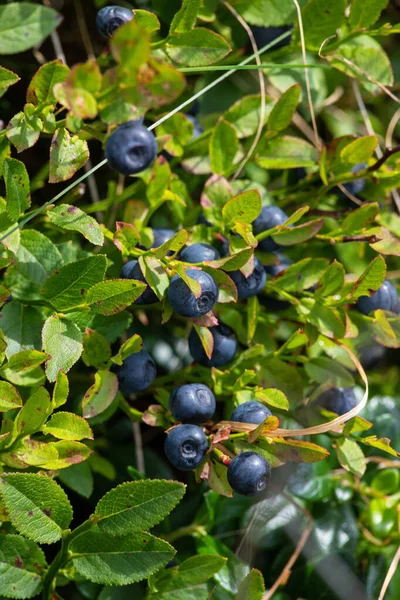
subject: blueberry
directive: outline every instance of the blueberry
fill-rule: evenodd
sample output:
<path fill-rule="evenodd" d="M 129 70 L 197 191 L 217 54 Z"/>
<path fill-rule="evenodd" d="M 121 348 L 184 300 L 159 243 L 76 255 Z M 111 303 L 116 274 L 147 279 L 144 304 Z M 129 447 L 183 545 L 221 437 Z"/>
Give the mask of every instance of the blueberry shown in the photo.
<path fill-rule="evenodd" d="M 261 292 L 265 285 L 267 277 L 264 267 L 257 258 L 255 258 L 254 269 L 247 279 L 239 270 L 230 272 L 229 274 L 237 288 L 239 299 L 243 299 L 253 297 Z"/>
<path fill-rule="evenodd" d="M 285 310 L 291 306 L 291 303 L 287 301 L 267 295 L 260 295 L 259 298 L 260 303 L 267 309 L 273 312 Z"/>
<path fill-rule="evenodd" d="M 277 263 L 271 265 L 267 265 L 264 267 L 266 272 L 273 277 L 275 277 L 292 264 L 293 264 L 291 260 L 283 254 L 277 252 L 275 255 L 278 261 Z"/>
<path fill-rule="evenodd" d="M 212 246 L 208 244 L 202 243 L 197 243 L 183 249 L 180 254 L 180 258 L 183 262 L 192 263 L 201 263 L 205 261 L 211 261 L 220 258 L 219 252 Z"/>
<path fill-rule="evenodd" d="M 270 478 L 271 468 L 267 460 L 259 454 L 254 452 L 244 452 L 232 459 L 228 467 L 227 475 L 229 484 L 236 493 L 247 496 L 254 496 L 264 491 L 266 488 Z"/>
<path fill-rule="evenodd" d="M 147 128 L 135 121 L 129 121 L 116 128 L 106 141 L 105 151 L 105 155 L 111 167 L 120 174 L 127 175 L 131 175 L 139 173 L 148 168 L 154 161 L 157 155 L 157 144 L 153 133 L 147 130 Z"/>
<path fill-rule="evenodd" d="M 253 228 L 255 235 L 257 235 L 267 230 L 282 224 L 288 219 L 288 217 L 283 210 L 276 206 L 264 206 L 260 214 L 253 223 Z M 259 242 L 258 248 L 265 252 L 271 252 L 280 248 L 279 244 L 274 242 L 270 236 Z"/>
<path fill-rule="evenodd" d="M 316 401 L 316 404 L 326 409 L 339 415 L 342 415 L 346 413 L 357 405 L 357 401 L 352 388 L 331 388 L 320 395 Z"/>
<path fill-rule="evenodd" d="M 159 247 L 172 238 L 175 234 L 173 230 L 165 228 L 154 228 L 152 229 L 153 235 L 153 243 L 151 247 L 153 248 L 157 248 Z"/>
<path fill-rule="evenodd" d="M 193 327 L 189 337 L 189 346 L 190 352 L 194 360 L 202 365 L 209 367 L 218 367 L 223 366 L 229 363 L 234 359 L 237 349 L 237 340 L 233 330 L 229 327 L 220 323 L 220 325 L 210 328 L 214 341 L 214 346 L 211 359 L 208 359 L 201 342 L 201 341 Z"/>
<path fill-rule="evenodd" d="M 387 349 L 383 346 L 377 343 L 371 342 L 363 346 L 359 350 L 359 358 L 362 365 L 365 370 L 370 370 L 376 368 L 380 364 L 381 364 L 387 353 Z"/>
<path fill-rule="evenodd" d="M 201 287 L 201 294 L 197 299 L 182 278 L 177 274 L 171 279 L 168 291 L 168 298 L 174 312 L 182 316 L 192 318 L 200 317 L 211 311 L 218 299 L 218 288 L 213 278 L 207 273 L 201 270 L 187 269 L 185 271 L 186 275 L 199 283 Z"/>
<path fill-rule="evenodd" d="M 258 48 L 261 48 L 268 44 L 272 42 L 280 36 L 287 31 L 291 30 L 293 27 L 291 24 L 286 26 L 278 27 L 272 27 L 252 26 L 251 29 L 253 33 Z M 290 44 L 291 38 L 290 36 L 279 42 L 270 49 L 273 50 L 279 49 L 286 46 Z"/>
<path fill-rule="evenodd" d="M 370 297 L 366 296 L 361 296 L 356 303 L 356 309 L 360 312 L 366 315 L 373 311 L 380 309 L 390 311 L 399 314 L 400 312 L 400 304 L 396 289 L 390 281 L 385 280 L 381 287 L 374 293 Z"/>
<path fill-rule="evenodd" d="M 134 15 L 132 10 L 118 6 L 108 6 L 110 7 L 105 7 L 99 10 L 96 17 L 96 27 L 100 34 L 105 37 L 111 37 L 116 30 L 122 25 L 133 19 Z"/>
<path fill-rule="evenodd" d="M 211 390 L 205 384 L 186 384 L 174 389 L 169 400 L 169 407 L 171 412 L 176 419 L 183 422 L 196 423 L 204 423 L 212 418 L 216 409 L 216 403 L 215 398 Z"/>
<path fill-rule="evenodd" d="M 243 403 L 236 408 L 232 414 L 231 421 L 255 424 L 259 424 L 263 422 L 267 417 L 272 415 L 271 411 L 265 406 L 259 402 L 255 401 L 248 401 Z"/>
<path fill-rule="evenodd" d="M 142 351 L 132 354 L 125 359 L 117 374 L 119 382 L 119 387 L 122 392 L 128 394 L 142 391 L 148 388 L 156 378 L 157 372 L 156 366 L 152 358 L 148 352 L 142 350 Z"/>
<path fill-rule="evenodd" d="M 192 123 L 194 127 L 193 131 L 193 135 L 190 141 L 192 141 L 199 137 L 204 131 L 204 129 L 200 123 L 199 123 L 195 117 L 189 114 L 186 114 L 187 119 Z"/>
<path fill-rule="evenodd" d="M 120 277 L 124 279 L 131 279 L 147 283 L 142 273 L 138 260 L 131 260 L 123 266 L 121 272 Z M 146 304 L 152 304 L 158 302 L 158 298 L 154 292 L 148 284 L 147 287 L 138 299 L 134 303 L 139 305 Z"/>
<path fill-rule="evenodd" d="M 212 226 L 211 222 L 208 221 L 205 216 L 203 212 L 201 212 L 197 220 L 198 225 L 199 224 L 206 225 L 207 227 L 211 227 Z"/>
<path fill-rule="evenodd" d="M 351 194 L 355 196 L 360 195 L 363 191 L 365 187 L 366 183 L 366 178 L 351 181 L 343 184 L 343 187 Z M 357 165 L 352 168 L 351 172 L 355 174 L 359 171 L 368 167 L 367 163 L 362 163 Z M 347 197 L 345 193 L 338 187 L 333 189 L 333 192 L 339 197 Z"/>
<path fill-rule="evenodd" d="M 164 449 L 166 455 L 171 464 L 176 468 L 183 471 L 189 471 L 193 470 L 200 465 L 204 458 L 208 448 L 208 444 L 207 439 L 202 429 L 196 425 L 188 424 L 183 424 L 172 429 L 165 440 Z"/>

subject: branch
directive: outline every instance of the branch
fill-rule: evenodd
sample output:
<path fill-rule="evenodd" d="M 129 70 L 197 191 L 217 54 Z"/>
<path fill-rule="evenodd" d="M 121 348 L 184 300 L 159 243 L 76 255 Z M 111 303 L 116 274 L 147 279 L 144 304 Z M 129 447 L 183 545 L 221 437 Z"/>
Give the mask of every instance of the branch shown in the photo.
<path fill-rule="evenodd" d="M 394 154 L 400 152 L 400 145 L 398 145 L 392 148 L 386 148 L 381 158 L 379 159 L 372 165 L 367 169 L 368 172 L 372 172 L 377 170 Z"/>

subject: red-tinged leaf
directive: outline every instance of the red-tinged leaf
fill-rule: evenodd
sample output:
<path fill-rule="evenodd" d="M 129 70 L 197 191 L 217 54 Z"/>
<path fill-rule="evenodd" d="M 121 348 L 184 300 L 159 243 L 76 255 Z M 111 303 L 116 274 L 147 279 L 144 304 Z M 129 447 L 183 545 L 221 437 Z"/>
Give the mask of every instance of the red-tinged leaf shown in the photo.
<path fill-rule="evenodd" d="M 284 461 L 289 460 L 296 463 L 309 462 L 316 462 L 324 459 L 330 454 L 326 449 L 311 442 L 286 438 L 272 438 L 271 442 L 273 446 L 271 450 L 274 454 Z"/>
<path fill-rule="evenodd" d="M 215 445 L 223 441 L 225 441 L 229 439 L 231 431 L 231 426 L 228 424 L 220 426 L 217 430 L 216 433 L 212 434 L 212 444 Z"/>
<path fill-rule="evenodd" d="M 98 371 L 95 376 L 95 382 L 86 393 L 83 399 L 82 406 L 83 418 L 92 418 L 105 411 L 110 405 L 116 396 L 118 389 L 118 381 L 116 375 L 107 371 Z"/>
<path fill-rule="evenodd" d="M 201 317 L 192 319 L 193 324 L 199 327 L 202 327 L 207 328 L 219 325 L 219 321 L 218 320 L 212 312 L 210 312 L 205 315 Z"/>
<path fill-rule="evenodd" d="M 238 298 L 237 288 L 232 280 L 226 272 L 221 270 L 209 268 L 210 267 L 203 267 L 203 270 L 211 275 L 217 285 L 219 290 L 218 303 L 222 303 L 237 302 Z"/>
<path fill-rule="evenodd" d="M 164 258 L 170 252 L 175 254 L 180 251 L 183 246 L 187 243 L 189 236 L 188 232 L 183 229 L 178 232 L 170 239 L 160 246 L 154 251 L 154 256 L 157 258 Z"/>
<path fill-rule="evenodd" d="M 125 254 L 129 254 L 135 247 L 136 249 L 137 244 L 140 239 L 140 233 L 134 225 L 128 223 L 120 222 L 116 222 L 116 232 L 114 236 L 113 242 L 118 249 Z"/>
<path fill-rule="evenodd" d="M 170 424 L 166 418 L 166 414 L 165 410 L 161 405 L 156 404 L 154 405 L 150 405 L 147 410 L 143 412 L 142 418 L 143 422 L 152 427 L 161 427 L 165 430 Z"/>
<path fill-rule="evenodd" d="M 251 443 L 255 441 L 262 435 L 268 435 L 269 432 L 273 431 L 279 427 L 279 419 L 274 416 L 268 416 L 264 421 L 257 426 L 257 428 L 250 432 L 248 436 L 248 441 Z"/>
<path fill-rule="evenodd" d="M 181 265 L 178 261 L 175 265 L 175 270 L 180 276 L 189 288 L 193 295 L 197 298 L 201 297 L 202 289 L 200 283 L 186 274 L 187 267 L 186 270 L 182 263 Z M 191 268 L 197 268 L 192 266 Z"/>
<path fill-rule="evenodd" d="M 222 269 L 225 271 L 234 271 L 242 268 L 249 260 L 253 254 L 253 248 L 249 247 L 239 251 L 235 254 L 226 256 L 220 259 L 212 261 L 207 261 L 203 264 L 209 267 L 215 269 Z"/>
<path fill-rule="evenodd" d="M 214 340 L 213 336 L 211 332 L 207 327 L 203 327 L 194 325 L 196 332 L 200 339 L 203 347 L 205 351 L 208 358 L 211 359 L 214 347 Z"/>

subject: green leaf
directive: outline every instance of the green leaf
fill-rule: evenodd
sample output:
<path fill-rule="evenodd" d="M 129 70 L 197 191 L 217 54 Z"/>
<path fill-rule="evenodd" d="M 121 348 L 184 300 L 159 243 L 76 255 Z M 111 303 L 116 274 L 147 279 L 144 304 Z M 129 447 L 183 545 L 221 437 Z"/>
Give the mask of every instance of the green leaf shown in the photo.
<path fill-rule="evenodd" d="M 77 441 L 58 441 L 58 442 L 47 444 L 57 451 L 57 458 L 53 457 L 44 464 L 43 463 L 43 468 L 51 470 L 58 470 L 67 468 L 74 464 L 78 464 L 86 460 L 92 452 L 87 446 Z"/>
<path fill-rule="evenodd" d="M 367 296 L 371 295 L 371 292 L 378 290 L 385 280 L 386 274 L 386 264 L 384 259 L 380 256 L 379 256 L 372 260 L 372 261 L 354 284 L 348 298 L 353 301 L 362 296 Z"/>
<path fill-rule="evenodd" d="M 227 41 L 220 35 L 208 29 L 200 28 L 196 28 L 189 31 L 181 33 L 174 33 L 169 36 L 166 45 L 166 52 L 171 59 L 178 64 L 190 67 L 206 66 L 222 60 L 231 50 Z"/>
<path fill-rule="evenodd" d="M 178 231 L 174 236 L 156 249 L 154 251 L 154 256 L 159 259 L 161 259 L 168 255 L 169 252 L 178 253 L 188 241 L 189 235 L 186 230 L 182 229 L 183 230 Z"/>
<path fill-rule="evenodd" d="M 0 67 L 0 99 L 10 86 L 16 84 L 20 79 L 20 77 L 11 71 L 3 67 Z"/>
<path fill-rule="evenodd" d="M 363 453 L 357 442 L 346 438 L 337 441 L 336 446 L 337 456 L 340 463 L 344 469 L 360 477 L 362 477 L 366 469 L 366 461 Z"/>
<path fill-rule="evenodd" d="M 45 283 L 41 291 L 44 298 L 50 302 L 56 309 L 61 311 L 78 307 L 86 303 L 88 290 L 104 279 L 107 266 L 107 261 L 105 255 L 95 255 L 75 261 L 66 265 L 52 274 Z"/>
<path fill-rule="evenodd" d="M 185 492 L 185 486 L 179 482 L 160 480 L 144 480 L 121 484 L 107 493 L 98 503 L 95 510 L 95 515 L 98 520 L 98 526 L 101 531 L 113 535 L 121 535 L 149 529 L 162 521 L 174 508 L 181 500 Z"/>
<path fill-rule="evenodd" d="M 19 217 L 30 207 L 31 203 L 29 177 L 24 164 L 16 159 L 10 158 L 4 159 L 3 169 L 4 179 L 6 188 L 7 204 L 6 208 L 8 217 L 14 222 L 18 221 Z"/>
<path fill-rule="evenodd" d="M 227 558 L 214 554 L 204 554 L 191 557 L 187 559 L 180 565 L 171 569 L 165 570 L 161 572 L 155 583 L 158 592 L 162 594 L 169 592 L 189 589 L 208 580 L 223 567 L 226 562 Z"/>
<path fill-rule="evenodd" d="M 346 0 L 309 0 L 305 6 L 302 12 L 305 42 L 307 49 L 318 51 L 321 45 L 327 38 L 336 34 L 336 30 L 340 28 L 344 20 L 344 15 L 346 7 Z"/>
<path fill-rule="evenodd" d="M 110 49 L 113 57 L 121 66 L 121 70 L 131 73 L 147 61 L 150 54 L 150 41 L 148 35 L 133 18 L 132 20 L 117 29 L 110 42 Z"/>
<path fill-rule="evenodd" d="M 299 84 L 296 84 L 288 88 L 282 95 L 273 107 L 268 119 L 268 131 L 271 133 L 279 132 L 284 130 L 289 126 L 296 111 L 300 98 L 301 89 Z"/>
<path fill-rule="evenodd" d="M 53 224 L 67 230 L 78 231 L 89 241 L 93 244 L 101 246 L 104 244 L 104 236 L 100 226 L 94 218 L 88 215 L 78 208 L 71 205 L 63 204 L 54 207 L 51 211 L 47 212 L 47 216 Z"/>
<path fill-rule="evenodd" d="M 312 380 L 322 384 L 328 384 L 330 383 L 336 387 L 354 387 L 355 383 L 353 378 L 349 371 L 339 363 L 327 357 L 320 357 L 309 360 L 305 365 L 305 369 L 307 374 L 310 378 Z"/>
<path fill-rule="evenodd" d="M 223 120 L 230 123 L 235 128 L 238 138 L 245 138 L 255 134 L 259 125 L 261 108 L 261 95 L 251 95 L 249 96 L 244 96 L 232 105 L 223 116 Z M 272 100 L 268 98 L 266 100 L 266 109 L 265 122 L 266 122 L 271 111 L 272 104 Z"/>
<path fill-rule="evenodd" d="M 340 159 L 345 163 L 352 165 L 357 165 L 368 162 L 373 155 L 378 144 L 378 138 L 374 135 L 369 135 L 358 138 L 346 145 L 340 153 Z"/>
<path fill-rule="evenodd" d="M 40 45 L 43 40 L 57 27 L 60 22 L 60 18 L 56 11 L 50 8 L 28 2 L 13 2 L 4 6 L 0 7 L 0 54 L 15 54 Z"/>
<path fill-rule="evenodd" d="M 132 280 L 119 280 L 108 280 L 97 284 L 90 288 L 86 297 L 86 304 L 91 307 L 94 312 L 104 315 L 113 315 L 122 311 L 131 304 L 142 294 L 146 287 L 143 282 Z"/>
<path fill-rule="evenodd" d="M 30 396 L 22 408 L 19 412 L 15 421 L 15 428 L 19 435 L 24 436 L 34 433 L 40 430 L 47 418 L 49 413 L 51 412 L 50 395 L 44 387 L 40 387 L 35 393 Z"/>
<path fill-rule="evenodd" d="M 296 9 L 293 0 L 254 0 L 250 2 L 247 0 L 236 0 L 233 4 L 235 8 L 248 23 L 262 27 L 277 26 L 288 24 L 292 24 L 296 16 Z M 300 3 L 301 7 L 305 2 L 302 0 Z"/>
<path fill-rule="evenodd" d="M 216 174 L 222 175 L 230 171 L 239 148 L 239 144 L 235 128 L 229 123 L 221 119 L 216 126 L 210 139 L 210 155 L 212 171 Z"/>
<path fill-rule="evenodd" d="M 63 259 L 58 249 L 49 238 L 38 231 L 28 229 L 21 231 L 21 240 L 19 248 L 17 252 L 17 259 L 16 267 L 17 271 L 27 279 L 38 285 L 42 285 L 52 271 L 59 268 L 63 263 Z"/>
<path fill-rule="evenodd" d="M 81 462 L 83 463 L 76 464 L 64 469 L 60 473 L 59 478 L 62 483 L 85 498 L 89 498 L 93 492 L 94 484 L 94 479 L 90 468 L 87 462 Z"/>
<path fill-rule="evenodd" d="M 79 359 L 82 353 L 83 346 L 82 343 L 82 335 L 78 327 L 73 323 L 67 319 L 57 315 L 53 315 L 46 320 L 42 331 L 43 347 L 46 352 L 52 356 L 46 363 L 46 376 L 50 382 L 56 381 L 59 371 L 67 373 L 70 369 Z"/>
<path fill-rule="evenodd" d="M 275 285 L 287 292 L 299 292 L 303 290 L 308 289 L 317 283 L 322 274 L 325 270 L 327 265 L 326 259 L 320 258 L 306 258 L 292 265 L 285 269 L 284 273 L 276 278 Z"/>
<path fill-rule="evenodd" d="M 165 269 L 161 261 L 154 257 L 148 256 L 141 256 L 139 259 L 139 264 L 144 277 L 149 286 L 150 286 L 160 300 L 164 297 L 165 293 L 169 286 L 169 279 Z"/>
<path fill-rule="evenodd" d="M 41 119 L 34 115 L 29 116 L 28 112 L 30 109 L 34 109 L 33 105 L 27 104 L 25 107 L 25 112 L 19 112 L 12 118 L 7 128 L 6 134 L 11 143 L 14 145 L 19 153 L 33 146 L 38 140 L 43 127 L 43 123 Z"/>
<path fill-rule="evenodd" d="M 182 32 L 189 31 L 195 26 L 200 8 L 201 0 L 183 0 L 182 7 L 175 15 L 172 21 L 170 28 L 170 33 L 177 32 Z M 135 15 L 136 17 L 136 10 Z"/>
<path fill-rule="evenodd" d="M 64 412 L 56 412 L 42 428 L 43 433 L 50 434 L 59 439 L 64 440 L 79 441 L 86 438 L 89 439 L 93 439 L 93 433 L 88 423 L 81 417 L 72 413 Z"/>
<path fill-rule="evenodd" d="M 263 577 L 261 572 L 253 568 L 243 581 L 240 586 L 237 594 L 234 600 L 262 600 L 265 590 L 264 582 Z"/>
<path fill-rule="evenodd" d="M 140 239 L 140 233 L 134 225 L 128 223 L 120 222 L 116 222 L 116 232 L 114 236 L 113 242 L 118 249 L 123 253 L 129 255 L 133 249 L 135 249 Z"/>
<path fill-rule="evenodd" d="M 238 222 L 245 223 L 252 223 L 260 214 L 262 206 L 261 197 L 259 191 L 255 190 L 250 190 L 241 193 L 234 197 L 226 203 L 222 210 L 222 216 L 227 227 L 230 227 Z"/>
<path fill-rule="evenodd" d="M 82 410 L 84 418 L 92 418 L 106 410 L 112 403 L 118 391 L 118 381 L 116 375 L 108 371 L 100 370 L 95 375 L 95 382 L 86 393 L 83 399 L 82 406 Z"/>
<path fill-rule="evenodd" d="M 72 508 L 65 493 L 60 486 L 47 476 L 34 474 L 9 473 L 0 477 L 0 494 L 9 514 L 10 521 L 17 531 L 29 539 L 41 543 L 53 543 L 61 539 L 63 531 L 67 529 L 72 519 Z"/>
<path fill-rule="evenodd" d="M 267 442 L 270 446 L 270 451 L 284 462 L 288 460 L 297 463 L 311 463 L 324 460 L 330 453 L 324 448 L 314 443 L 305 441 L 286 438 L 273 438 L 272 440 Z"/>
<path fill-rule="evenodd" d="M 249 260 L 253 254 L 253 248 L 245 248 L 234 254 L 225 256 L 225 257 L 211 261 L 205 261 L 204 265 L 205 265 L 214 269 L 222 269 L 225 271 L 234 271 L 239 269 L 243 267 Z"/>
<path fill-rule="evenodd" d="M 54 85 L 65 81 L 69 73 L 69 68 L 60 59 L 49 62 L 40 67 L 33 77 L 29 85 L 27 92 L 27 101 L 35 105 L 41 104 L 48 105 L 56 105 L 56 99 L 53 92 Z"/>
<path fill-rule="evenodd" d="M 344 285 L 345 281 L 345 271 L 343 265 L 335 260 L 327 269 L 324 273 L 320 280 L 318 287 L 315 293 L 317 297 L 321 297 L 330 296 L 341 290 Z"/>
<path fill-rule="evenodd" d="M 19 393 L 15 387 L 9 383 L 5 381 L 0 381 L 0 411 L 5 412 L 22 406 L 22 399 Z"/>
<path fill-rule="evenodd" d="M 258 389 L 255 393 L 256 397 L 262 401 L 276 408 L 283 410 L 289 410 L 289 402 L 286 396 L 282 391 L 275 388 L 269 388 L 267 389 Z"/>
<path fill-rule="evenodd" d="M 148 577 L 170 561 L 175 554 L 175 550 L 166 542 L 143 532 L 132 535 L 111 535 L 96 529 L 94 529 L 74 539 L 70 546 L 73 557 L 72 561 L 77 573 L 92 582 L 109 585 L 125 585 L 139 581 Z"/>
<path fill-rule="evenodd" d="M 374 24 L 378 20 L 381 13 L 386 7 L 388 3 L 388 0 L 370 0 L 367 2 L 363 2 L 363 0 L 352 0 L 349 21 L 352 28 L 367 28 Z"/>
<path fill-rule="evenodd" d="M 0 556 L 1 590 L 2 595 L 11 598 L 21 599 L 30 598 L 37 595 L 41 591 L 42 585 L 42 575 L 43 571 L 47 566 L 45 556 L 43 552 L 34 542 L 25 539 L 18 535 L 6 534 L 0 535 Z"/>
<path fill-rule="evenodd" d="M 300 244 L 314 237 L 322 228 L 324 224 L 324 219 L 316 219 L 294 227 L 291 227 L 286 229 L 282 228 L 278 233 L 272 235 L 273 240 L 283 246 L 290 246 Z M 260 239 L 258 235 L 256 239 Z"/>
<path fill-rule="evenodd" d="M 68 379 L 66 375 L 63 371 L 59 371 L 56 379 L 54 389 L 53 388 L 52 405 L 53 409 L 59 408 L 61 406 L 66 403 L 68 397 L 69 391 L 69 384 Z"/>
<path fill-rule="evenodd" d="M 61 128 L 56 131 L 52 140 L 50 151 L 50 170 L 49 183 L 56 183 L 65 181 L 71 178 L 79 169 L 85 165 L 89 158 L 89 149 L 86 141 L 76 136 L 72 136 L 65 128 Z"/>
<path fill-rule="evenodd" d="M 318 160 L 318 153 L 314 146 L 302 139 L 290 136 L 282 136 L 269 140 L 264 137 L 264 142 L 260 142 L 260 148 L 256 157 L 257 164 L 263 168 L 268 169 L 288 169 L 300 167 L 310 167 L 315 165 Z"/>
<path fill-rule="evenodd" d="M 28 306 L 24 306 L 17 301 L 13 301 L 2 308 L 2 313 L 1 325 L 5 336 L 5 340 L 7 344 L 6 355 L 8 359 L 15 354 L 27 349 L 41 348 L 41 332 L 43 324 L 43 317 L 36 308 Z"/>
<path fill-rule="evenodd" d="M 382 438 L 378 439 L 376 435 L 363 438 L 359 438 L 359 441 L 365 445 L 381 450 L 391 455 L 396 457 L 400 457 L 400 453 L 391 447 L 391 440 L 387 438 Z"/>
<path fill-rule="evenodd" d="M 89 328 L 86 328 L 83 337 L 83 346 L 82 361 L 88 366 L 92 366 L 99 368 L 105 365 L 111 357 L 111 348 L 105 337 L 100 333 Z"/>
<path fill-rule="evenodd" d="M 36 350 L 24 350 L 15 354 L 11 357 L 6 365 L 3 365 L 2 369 L 6 368 L 6 369 L 18 372 L 23 371 L 28 371 L 33 369 L 40 365 L 44 362 L 49 358 L 47 354 Z"/>
<path fill-rule="evenodd" d="M 135 333 L 134 335 L 124 342 L 121 346 L 119 350 L 117 355 L 112 358 L 113 362 L 119 365 L 122 365 L 123 361 L 129 356 L 142 350 L 142 346 L 143 342 L 141 337 Z"/>
<path fill-rule="evenodd" d="M 153 13 L 145 10 L 135 9 L 134 16 L 135 14 L 135 21 L 148 33 L 152 33 L 160 29 L 160 22 L 157 16 Z"/>

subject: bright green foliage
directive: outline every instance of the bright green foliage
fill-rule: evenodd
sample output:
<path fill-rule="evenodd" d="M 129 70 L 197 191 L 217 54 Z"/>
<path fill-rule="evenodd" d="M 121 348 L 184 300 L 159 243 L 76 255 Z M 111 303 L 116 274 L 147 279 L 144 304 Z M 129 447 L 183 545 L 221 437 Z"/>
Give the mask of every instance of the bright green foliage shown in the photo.
<path fill-rule="evenodd" d="M 0 538 L 0 559 L 2 583 L 2 594 L 12 598 L 29 598 L 34 596 L 41 591 L 41 572 L 46 566 L 46 562 L 44 554 L 40 548 L 33 542 L 16 535 L 2 535 Z"/>

